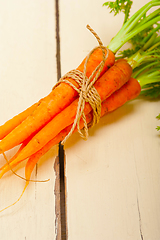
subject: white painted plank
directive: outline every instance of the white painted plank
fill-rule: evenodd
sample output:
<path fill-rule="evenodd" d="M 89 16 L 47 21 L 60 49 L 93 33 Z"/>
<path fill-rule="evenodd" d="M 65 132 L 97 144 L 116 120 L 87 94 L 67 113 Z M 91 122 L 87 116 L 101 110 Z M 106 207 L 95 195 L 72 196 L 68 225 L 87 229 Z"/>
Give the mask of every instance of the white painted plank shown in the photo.
<path fill-rule="evenodd" d="M 57 80 L 56 66 L 55 21 L 55 10 L 54 1 L 36 0 L 35 1 L 27 0 L 20 1 L 16 0 L 12 1 L 8 0 L 4 1 L 0 0 L 0 79 L 1 83 L 0 94 L 0 125 L 12 117 L 25 109 L 49 93 Z M 30 183 L 22 199 L 15 205 L 0 214 L 0 231 L 1 239 L 5 240 L 10 239 L 15 239 L 20 240 L 24 239 L 28 240 L 55 239 L 55 201 L 54 190 L 55 176 L 53 167 L 55 157 L 57 154 L 57 148 L 55 147 L 42 159 L 38 165 L 38 170 L 32 175 L 32 179 L 44 180 L 50 178 L 50 181 L 46 183 Z M 0 182 L 0 209 L 12 204 L 20 195 L 25 183 L 24 181 L 10 174 L 3 177 Z M 24 170 L 20 169 L 17 173 L 24 176 Z M 4 163 L 2 156 L 0 156 L 0 164 Z"/>
<path fill-rule="evenodd" d="M 81 140 L 77 133 L 69 139 L 65 146 L 66 154 L 67 192 L 68 240 L 104 239 L 117 240 L 133 240 L 137 239 L 158 240 L 160 236 L 159 224 L 160 220 L 160 195 L 159 191 L 160 185 L 160 165 L 159 160 L 160 150 L 159 146 L 160 142 L 159 134 L 155 129 L 158 123 L 155 117 L 159 112 L 159 101 L 147 101 L 140 98 L 131 102 L 109 115 L 104 117 L 99 124 L 89 131 L 90 135 L 87 141 Z M 63 74 L 72 69 L 77 67 L 82 60 L 97 43 L 93 36 L 85 29 L 88 23 L 99 35 L 105 46 L 121 27 L 123 19 L 122 15 L 115 17 L 102 5 L 105 1 L 99 1 L 83 0 L 79 1 L 67 0 L 60 0 L 61 32 L 61 52 L 62 72 Z M 132 9 L 132 14 L 148 1 L 145 0 L 141 1 L 135 0 Z"/>
<path fill-rule="evenodd" d="M 160 236 L 158 224 L 160 219 L 159 202 L 159 142 L 158 134 L 155 130 L 157 123 L 155 117 L 159 112 L 158 103 L 136 100 L 102 119 L 99 125 L 90 131 L 90 137 L 87 142 L 81 140 L 76 133 L 65 146 L 67 157 L 68 225 L 69 240 L 76 239 L 132 239 L 142 239 L 141 233 L 144 239 L 158 240 Z M 0 93 L 1 124 L 8 119 L 44 96 L 50 91 L 56 79 L 55 48 L 55 37 L 54 6 L 52 1 L 41 1 L 6 1 L 1 4 L 1 22 L 0 51 L 2 57 L 0 61 L 1 86 Z M 54 223 L 55 219 L 54 179 L 53 164 L 57 151 L 56 146 L 43 158 L 38 166 L 38 179 L 46 179 L 51 176 L 51 182 L 42 184 L 31 184 L 20 202 L 0 216 L 1 232 L 1 239 L 55 239 Z M 60 0 L 61 30 L 61 46 L 62 74 L 76 67 L 86 54 L 97 44 L 95 40 L 85 27 L 89 23 L 100 36 L 106 45 L 119 29 L 123 17 L 114 18 L 102 7 L 103 1 L 69 1 Z M 14 201 L 19 195 L 25 183 L 14 176 L 6 176 L 1 180 L 1 190 L 0 201 L 1 207 L 6 206 Z M 133 6 L 133 12 L 147 1 L 136 1 Z M 18 172 L 23 175 L 23 170 Z"/>

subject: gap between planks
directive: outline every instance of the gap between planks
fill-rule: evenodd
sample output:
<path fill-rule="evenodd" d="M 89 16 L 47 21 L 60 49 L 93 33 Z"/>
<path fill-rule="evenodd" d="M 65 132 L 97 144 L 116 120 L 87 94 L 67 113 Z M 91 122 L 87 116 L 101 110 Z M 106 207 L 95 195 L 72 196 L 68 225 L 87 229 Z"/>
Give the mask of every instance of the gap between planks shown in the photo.
<path fill-rule="evenodd" d="M 65 154 L 63 146 L 59 142 L 59 149 L 58 156 L 55 160 L 54 170 L 55 172 L 55 190 L 54 188 L 55 194 L 55 218 L 56 236 L 56 240 L 66 240 L 68 239 L 67 220 L 66 211 L 67 213 L 66 204 L 66 183 L 65 158 Z M 56 54 L 57 74 L 57 82 L 61 77 L 61 65 L 60 44 L 60 32 L 59 11 L 59 0 L 55 0 L 55 12 L 56 32 Z"/>

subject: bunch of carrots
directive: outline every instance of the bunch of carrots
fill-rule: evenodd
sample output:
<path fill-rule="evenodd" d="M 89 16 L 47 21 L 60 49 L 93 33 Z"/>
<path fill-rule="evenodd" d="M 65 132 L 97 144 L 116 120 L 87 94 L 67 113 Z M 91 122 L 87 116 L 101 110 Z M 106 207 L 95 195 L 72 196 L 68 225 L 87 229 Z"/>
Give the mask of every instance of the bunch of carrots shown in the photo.
<path fill-rule="evenodd" d="M 148 84 L 159 82 L 159 58 L 158 54 L 159 48 L 159 39 L 158 35 L 159 27 L 158 22 L 160 19 L 160 8 L 154 11 L 147 16 L 146 14 L 152 7 L 160 5 L 160 1 L 152 0 L 135 13 L 134 15 L 126 20 L 119 32 L 111 41 L 107 47 L 108 51 L 108 56 L 105 61 L 103 68 L 94 86 L 100 96 L 101 102 L 101 117 L 115 110 L 127 102 L 137 97 Z M 16 174 L 13 170 L 22 161 L 27 160 L 25 167 L 25 177 L 26 183 L 23 191 L 21 197 L 29 183 L 33 169 L 40 158 L 55 145 L 64 140 L 70 131 L 76 115 L 79 98 L 78 92 L 71 86 L 67 83 L 61 82 L 44 98 L 10 120 L 0 127 L 0 152 L 6 160 L 6 164 L 1 167 L 0 178 L 10 170 Z M 151 36 L 143 38 L 143 45 L 125 58 L 123 54 L 117 59 L 116 54 L 123 45 L 144 31 L 149 31 Z M 97 67 L 103 60 L 103 55 L 101 47 L 95 49 L 87 62 L 86 75 L 89 78 Z M 93 119 L 93 112 L 90 104 L 86 101 L 84 109 L 87 124 L 91 123 Z M 17 152 L 11 159 L 7 159 L 5 152 L 16 146 L 20 146 Z M 86 59 L 86 57 L 78 67 L 77 70 L 83 72 Z M 73 78 L 66 79 L 77 88 L 81 88 Z M 79 128 L 83 130 L 84 124 L 83 119 L 80 119 Z M 153 31 L 156 36 L 152 39 Z M 73 131 L 77 131 L 77 126 Z M 21 199 L 19 198 L 14 204 Z"/>

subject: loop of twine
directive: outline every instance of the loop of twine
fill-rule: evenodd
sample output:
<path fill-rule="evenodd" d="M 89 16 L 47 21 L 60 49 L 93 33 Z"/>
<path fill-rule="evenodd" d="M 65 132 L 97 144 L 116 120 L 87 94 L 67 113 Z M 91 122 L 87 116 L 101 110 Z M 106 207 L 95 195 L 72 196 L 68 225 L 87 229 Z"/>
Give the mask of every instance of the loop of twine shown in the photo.
<path fill-rule="evenodd" d="M 99 121 L 101 114 L 101 99 L 98 92 L 97 91 L 94 86 L 93 86 L 96 81 L 100 75 L 101 72 L 104 66 L 105 62 L 108 57 L 109 53 L 109 50 L 105 47 L 104 47 L 102 42 L 99 37 L 92 28 L 88 25 L 87 26 L 87 27 L 96 38 L 99 44 L 99 46 L 94 48 L 88 55 L 85 62 L 84 67 L 84 71 L 82 72 L 78 70 L 73 70 L 64 75 L 58 82 L 55 86 L 56 87 L 59 83 L 63 82 L 69 84 L 73 89 L 77 91 L 79 95 L 79 99 L 76 116 L 71 129 L 67 136 L 64 139 L 61 143 L 64 144 L 69 137 L 71 136 L 77 126 L 77 130 L 82 138 L 87 139 L 88 137 L 88 128 L 94 126 Z M 99 47 L 101 48 L 103 56 L 103 58 L 99 65 L 98 65 L 89 78 L 86 76 L 87 66 L 89 59 L 94 51 Z M 89 125 L 87 124 L 86 117 L 84 111 L 85 106 L 85 102 L 88 102 L 91 106 L 93 110 L 93 119 L 91 124 Z M 66 79 L 71 78 L 75 80 L 78 84 L 80 88 L 74 87 L 76 86 Z M 84 128 L 83 126 L 84 134 L 80 128 L 80 121 L 82 117 L 84 124 Z M 107 52 L 107 54 L 105 54 L 105 49 Z"/>

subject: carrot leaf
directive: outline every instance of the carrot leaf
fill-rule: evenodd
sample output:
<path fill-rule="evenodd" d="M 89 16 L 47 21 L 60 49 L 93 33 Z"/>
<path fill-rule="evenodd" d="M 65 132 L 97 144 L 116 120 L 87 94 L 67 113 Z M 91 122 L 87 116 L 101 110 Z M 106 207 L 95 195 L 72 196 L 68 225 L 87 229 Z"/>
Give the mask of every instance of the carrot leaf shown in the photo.
<path fill-rule="evenodd" d="M 141 86 L 142 89 L 141 94 L 152 98 L 156 98 L 160 96 L 160 63 L 157 59 L 157 61 L 154 61 L 147 64 L 145 62 L 139 66 L 134 69 L 133 68 L 133 72 L 132 77 L 136 78 L 139 82 Z"/>
<path fill-rule="evenodd" d="M 110 2 L 112 1 L 106 2 L 102 5 L 105 6 L 106 6 L 110 9 L 110 13 L 114 12 L 114 15 L 116 15 L 121 12 L 123 12 L 125 14 L 124 23 L 128 20 L 130 12 L 130 11 L 133 1 L 129 0 L 117 0 L 114 2 Z"/>
<path fill-rule="evenodd" d="M 141 64 L 142 64 L 146 63 L 147 65 L 151 63 L 152 64 L 153 62 L 154 66 L 156 63 L 157 65 L 160 69 L 160 36 L 158 36 L 158 32 L 160 28 L 160 25 L 158 25 L 157 32 L 154 32 L 151 36 L 150 34 L 150 38 L 147 37 L 147 41 L 143 41 L 144 43 L 139 50 L 139 47 L 135 53 L 135 48 L 130 50 L 131 49 L 127 49 L 126 52 L 133 53 L 132 55 L 127 55 L 128 59 L 127 60 L 128 62 L 132 67 L 134 69 Z M 119 56 L 119 58 L 120 58 L 124 57 L 124 53 Z"/>
<path fill-rule="evenodd" d="M 158 126 L 156 127 L 157 131 L 160 131 L 160 126 Z"/>
<path fill-rule="evenodd" d="M 155 82 L 153 83 L 147 84 L 144 86 L 142 92 L 141 90 L 141 94 L 142 94 L 148 97 L 152 98 L 156 98 L 160 96 L 160 84 L 159 82 Z"/>
<path fill-rule="evenodd" d="M 156 25 L 159 30 L 159 26 L 158 22 L 160 21 L 160 8 L 159 8 L 153 12 L 148 15 L 147 14 L 149 10 L 153 7 L 158 6 L 160 5 L 160 1 L 158 0 L 152 0 L 146 4 L 141 8 L 134 14 L 125 22 L 120 30 L 110 42 L 108 46 L 109 49 L 116 53 L 126 42 L 131 41 L 134 45 L 136 47 L 135 52 L 139 49 L 141 48 L 141 44 L 144 45 L 148 40 L 148 36 L 152 35 L 155 30 L 154 29 L 154 25 Z"/>
<path fill-rule="evenodd" d="M 160 126 L 157 126 L 156 130 L 157 128 L 157 131 L 160 131 Z M 159 120 L 160 120 L 160 113 L 156 118 Z"/>
<path fill-rule="evenodd" d="M 160 119 L 160 114 L 155 118 Z"/>

